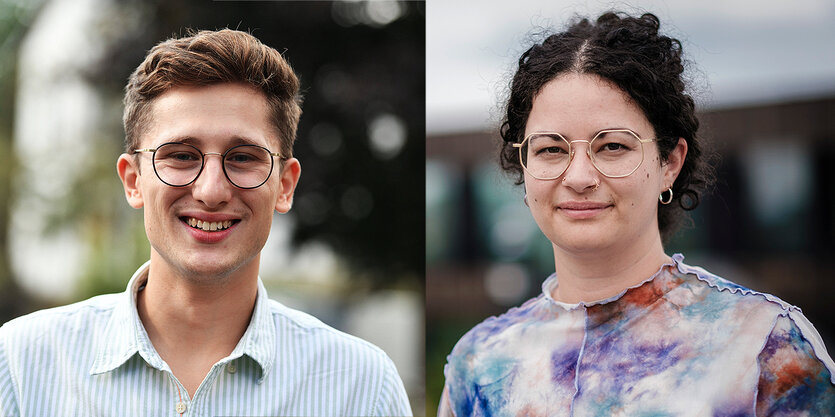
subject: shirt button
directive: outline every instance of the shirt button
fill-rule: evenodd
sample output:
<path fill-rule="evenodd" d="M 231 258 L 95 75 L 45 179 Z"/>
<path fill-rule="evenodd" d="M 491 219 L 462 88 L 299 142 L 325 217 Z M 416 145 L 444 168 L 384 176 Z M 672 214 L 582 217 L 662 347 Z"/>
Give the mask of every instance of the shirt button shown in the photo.
<path fill-rule="evenodd" d="M 186 404 L 183 402 L 178 402 L 175 409 L 178 414 L 184 414 L 187 408 Z"/>
<path fill-rule="evenodd" d="M 235 373 L 237 369 L 234 363 L 229 363 L 226 368 L 228 373 L 233 374 Z"/>

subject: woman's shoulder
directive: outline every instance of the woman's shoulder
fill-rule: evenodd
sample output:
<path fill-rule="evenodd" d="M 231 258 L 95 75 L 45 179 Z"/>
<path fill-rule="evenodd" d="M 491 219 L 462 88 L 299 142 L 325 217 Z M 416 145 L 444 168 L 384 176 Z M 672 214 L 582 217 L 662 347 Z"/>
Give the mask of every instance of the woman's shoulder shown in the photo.
<path fill-rule="evenodd" d="M 675 310 L 679 312 L 683 320 L 697 327 L 710 326 L 721 328 L 723 333 L 743 332 L 766 337 L 781 317 L 785 317 L 796 323 L 800 323 L 804 335 L 808 333 L 812 337 L 819 336 L 799 308 L 769 293 L 757 291 L 712 273 L 701 267 L 688 265 L 682 261 L 683 257 L 677 254 L 674 258 L 675 262 L 674 276 L 677 283 L 665 296 L 667 302 L 675 305 Z"/>
<path fill-rule="evenodd" d="M 761 356 L 773 356 L 781 347 L 796 352 L 806 352 L 808 358 L 823 365 L 828 372 L 835 370 L 835 365 L 828 353 L 821 336 L 810 321 L 805 317 L 800 308 L 768 293 L 756 291 L 711 273 L 700 267 L 687 265 L 678 258 L 677 267 L 680 272 L 695 279 L 692 285 L 704 287 L 710 295 L 706 297 L 699 297 L 699 303 L 721 305 L 728 310 L 737 310 L 735 323 L 743 327 L 753 321 L 761 322 L 766 328 L 765 339 L 762 343 Z M 830 374 L 828 379 L 835 385 L 835 377 Z M 784 359 L 786 355 L 776 355 Z M 693 292 L 691 288 L 687 292 Z"/>
<path fill-rule="evenodd" d="M 461 337 L 453 350 L 452 355 L 459 354 L 477 349 L 481 346 L 488 345 L 494 340 L 501 338 L 508 332 L 516 328 L 524 327 L 530 323 L 543 320 L 543 310 L 548 308 L 541 294 L 526 301 L 522 305 L 510 308 L 508 311 L 499 315 L 489 317 L 476 325 Z"/>
<path fill-rule="evenodd" d="M 722 299 L 725 303 L 740 304 L 747 304 L 770 310 L 775 314 L 785 314 L 792 311 L 800 312 L 799 308 L 771 294 L 752 289 L 712 273 L 701 267 L 689 265 L 683 262 L 683 256 L 677 253 L 674 257 L 677 270 L 681 275 L 691 277 L 691 286 L 704 287 L 707 292 L 713 293 L 713 297 Z"/>
<path fill-rule="evenodd" d="M 556 317 L 549 304 L 542 294 L 500 315 L 489 317 L 473 327 L 461 337 L 447 357 L 447 363 L 444 369 L 446 384 L 452 397 L 459 400 L 467 396 L 472 386 L 487 386 L 503 380 L 512 372 L 519 359 L 527 354 L 525 347 L 519 345 L 532 338 L 536 340 L 543 327 L 550 327 Z M 530 348 L 531 343 L 525 345 Z"/>

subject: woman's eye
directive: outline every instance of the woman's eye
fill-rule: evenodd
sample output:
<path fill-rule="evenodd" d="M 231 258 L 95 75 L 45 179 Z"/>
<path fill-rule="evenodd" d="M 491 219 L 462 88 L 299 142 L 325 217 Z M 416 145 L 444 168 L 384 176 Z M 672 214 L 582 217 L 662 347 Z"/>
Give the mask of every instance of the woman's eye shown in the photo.
<path fill-rule="evenodd" d="M 551 147 L 546 147 L 542 148 L 536 152 L 537 155 L 544 154 L 555 154 L 564 153 L 568 152 L 565 149 L 555 146 Z"/>
<path fill-rule="evenodd" d="M 624 151 L 629 149 L 629 147 L 621 143 L 614 142 L 610 142 L 603 145 L 597 152 L 604 151 L 612 152 L 617 151 Z"/>

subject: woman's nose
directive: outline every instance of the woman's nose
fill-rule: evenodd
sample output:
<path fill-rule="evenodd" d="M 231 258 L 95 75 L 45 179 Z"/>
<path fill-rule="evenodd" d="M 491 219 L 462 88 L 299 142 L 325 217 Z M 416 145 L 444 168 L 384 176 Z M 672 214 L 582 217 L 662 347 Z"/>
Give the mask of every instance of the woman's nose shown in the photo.
<path fill-rule="evenodd" d="M 588 143 L 585 141 L 576 141 L 572 143 L 572 151 L 571 160 L 561 180 L 563 184 L 577 192 L 580 193 L 589 188 L 593 188 L 600 183 L 600 174 L 594 165 L 592 160 L 588 152 Z"/>

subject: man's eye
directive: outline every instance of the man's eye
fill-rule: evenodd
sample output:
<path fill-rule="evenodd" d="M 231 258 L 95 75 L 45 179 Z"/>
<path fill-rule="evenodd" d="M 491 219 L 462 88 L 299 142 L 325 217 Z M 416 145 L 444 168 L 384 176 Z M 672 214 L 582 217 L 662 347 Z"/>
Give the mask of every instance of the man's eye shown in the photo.
<path fill-rule="evenodd" d="M 193 153 L 185 152 L 178 152 L 169 154 L 166 158 L 171 159 L 177 161 L 198 161 L 199 157 Z"/>
<path fill-rule="evenodd" d="M 229 162 L 240 163 L 252 162 L 256 160 L 252 155 L 244 153 L 236 153 L 231 155 L 227 156 L 227 159 Z"/>

